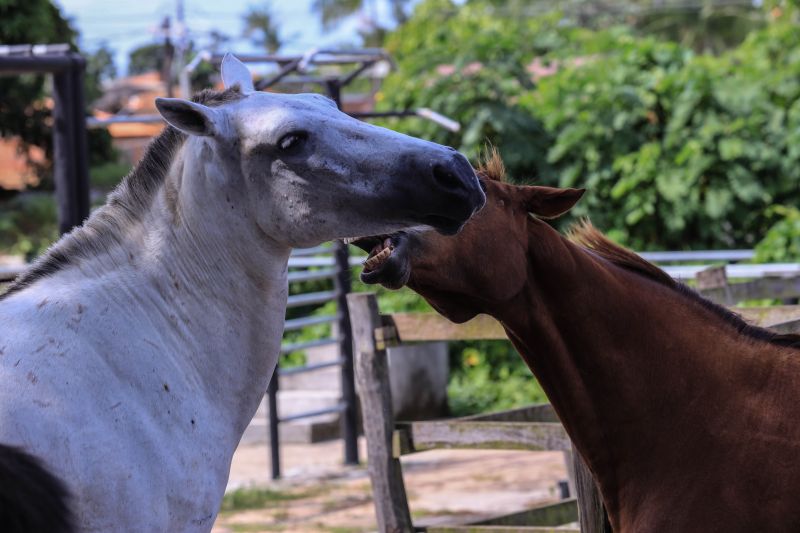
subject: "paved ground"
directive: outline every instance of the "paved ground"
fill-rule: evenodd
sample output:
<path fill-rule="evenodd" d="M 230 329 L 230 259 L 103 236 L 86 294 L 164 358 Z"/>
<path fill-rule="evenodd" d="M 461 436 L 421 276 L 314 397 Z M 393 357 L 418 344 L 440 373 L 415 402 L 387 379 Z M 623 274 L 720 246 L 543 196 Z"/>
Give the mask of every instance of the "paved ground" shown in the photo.
<path fill-rule="evenodd" d="M 287 445 L 282 447 L 282 457 L 285 474 L 283 481 L 273 482 L 269 479 L 269 448 L 263 445 L 247 445 L 240 447 L 233 460 L 229 491 L 249 487 L 270 488 L 271 499 L 258 509 L 222 512 L 214 528 L 214 533 L 240 532 L 352 533 L 376 531 L 369 481 L 365 467 L 343 467 L 342 462 L 343 450 L 339 440 L 315 445 Z M 403 457 L 403 469 L 413 517 L 419 525 L 459 522 L 474 516 L 486 516 L 522 510 L 532 505 L 558 499 L 557 482 L 566 477 L 563 455 L 559 452 L 437 450 Z M 363 439 L 360 443 L 364 458 Z"/>

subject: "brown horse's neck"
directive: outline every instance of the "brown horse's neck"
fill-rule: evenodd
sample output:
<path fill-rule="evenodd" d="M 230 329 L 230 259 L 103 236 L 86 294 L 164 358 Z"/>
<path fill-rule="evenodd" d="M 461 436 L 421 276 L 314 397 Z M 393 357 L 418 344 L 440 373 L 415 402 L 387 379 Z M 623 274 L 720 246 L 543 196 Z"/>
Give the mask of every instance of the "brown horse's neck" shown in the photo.
<path fill-rule="evenodd" d="M 779 423 L 763 419 L 763 406 L 775 400 L 763 397 L 766 389 L 797 400 L 797 392 L 785 393 L 795 379 L 786 377 L 786 363 L 798 372 L 792 349 L 745 337 L 721 317 L 673 288 L 614 264 L 570 242 L 540 221 L 530 220 L 527 284 L 513 300 L 489 312 L 503 323 L 507 333 L 544 388 L 573 441 L 598 479 L 614 528 L 638 530 L 644 500 L 653 496 L 652 480 L 659 479 L 659 489 L 686 495 L 686 480 L 674 472 L 706 472 L 702 458 L 726 456 L 737 443 L 739 429 L 753 428 L 762 436 L 785 438 Z"/>

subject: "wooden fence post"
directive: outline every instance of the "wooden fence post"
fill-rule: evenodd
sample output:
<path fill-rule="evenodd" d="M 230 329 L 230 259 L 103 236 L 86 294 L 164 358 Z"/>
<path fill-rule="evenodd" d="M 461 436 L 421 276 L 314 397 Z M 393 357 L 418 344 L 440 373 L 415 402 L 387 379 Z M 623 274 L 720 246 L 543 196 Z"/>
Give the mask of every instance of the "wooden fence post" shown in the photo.
<path fill-rule="evenodd" d="M 368 468 L 371 480 L 379 531 L 391 533 L 409 533 L 414 531 L 404 486 L 400 461 L 393 456 L 392 440 L 395 428 L 388 370 L 388 359 L 385 349 L 376 349 L 374 331 L 382 326 L 376 298 L 373 293 L 354 293 L 347 296 L 354 342 L 355 376 L 362 409 L 363 427 L 367 442 Z"/>
<path fill-rule="evenodd" d="M 579 452 L 573 448 L 572 452 L 578 503 L 580 527 L 581 533 L 611 533 L 612 531 L 603 503 L 601 496 L 590 471 L 583 460 Z"/>
<path fill-rule="evenodd" d="M 705 296 L 715 301 L 722 303 L 727 306 L 731 306 L 736 303 L 730 286 L 728 282 L 726 267 L 723 265 L 709 267 L 696 273 L 695 278 L 698 291 Z"/>

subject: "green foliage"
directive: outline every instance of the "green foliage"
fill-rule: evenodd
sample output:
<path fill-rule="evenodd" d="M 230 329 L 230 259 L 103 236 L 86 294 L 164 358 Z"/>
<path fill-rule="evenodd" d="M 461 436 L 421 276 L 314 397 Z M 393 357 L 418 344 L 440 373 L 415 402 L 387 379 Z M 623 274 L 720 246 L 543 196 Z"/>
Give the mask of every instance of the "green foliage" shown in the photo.
<path fill-rule="evenodd" d="M 323 29 L 330 30 L 345 19 L 350 17 L 365 9 L 366 4 L 374 4 L 376 0 L 312 0 L 311 9 L 319 14 Z M 407 0 L 388 0 L 391 14 L 395 22 L 400 23 L 404 22 L 407 18 L 406 7 L 410 2 Z M 386 29 L 376 25 L 376 21 L 371 22 L 380 33 Z"/>
<path fill-rule="evenodd" d="M 0 201 L 0 254 L 24 256 L 26 260 L 30 261 L 43 252 L 58 238 L 58 215 L 54 195 L 49 192 L 26 192 L 10 196 L 8 200 Z M 112 190 L 130 170 L 130 166 L 114 162 L 106 162 L 90 167 L 90 183 L 94 190 L 108 191 Z M 116 157 L 112 150 L 112 157 Z"/>
<path fill-rule="evenodd" d="M 283 40 L 280 34 L 280 26 L 273 13 L 271 4 L 268 2 L 259 7 L 255 7 L 251 6 L 247 12 L 243 17 L 244 25 L 243 36 L 252 40 L 253 44 L 264 49 L 267 53 L 272 54 L 276 53 L 283 45 Z"/>
<path fill-rule="evenodd" d="M 284 502 L 306 498 L 314 495 L 314 491 L 278 491 L 269 489 L 252 487 L 254 488 L 242 488 L 229 492 L 224 495 L 221 507 L 219 512 L 227 512 L 251 509 L 257 509 L 271 507 L 278 505 Z"/>
<path fill-rule="evenodd" d="M 546 395 L 521 358 L 508 341 L 455 342 L 450 344 L 451 377 L 448 389 L 449 405 L 454 416 L 459 416 L 514 408 L 534 403 L 547 402 Z"/>
<path fill-rule="evenodd" d="M 116 77 L 117 73 L 116 66 L 113 59 L 114 52 L 108 47 L 107 43 L 103 43 L 92 53 L 86 55 L 86 100 L 88 104 L 95 102 L 102 94 L 102 83 L 110 80 Z"/>
<path fill-rule="evenodd" d="M 40 180 L 40 188 L 47 189 L 52 188 L 51 173 L 51 164 L 53 148 L 50 121 L 51 110 L 43 103 L 47 92 L 47 76 L 41 75 L 24 74 L 16 76 L 1 76 L 0 82 L 0 137 L 18 137 L 21 141 L 21 148 L 25 154 L 29 146 L 38 146 L 45 151 L 45 162 L 29 161 Z M 37 44 L 68 43 L 74 48 L 77 34 L 55 4 L 47 0 L 0 0 L 0 44 Z M 110 61 L 110 53 L 107 48 L 101 47 L 96 54 L 88 56 L 85 86 L 87 104 L 91 103 L 100 93 L 99 85 L 101 79 L 113 74 L 113 65 Z M 98 160 L 107 160 L 113 157 L 110 138 L 106 130 L 92 130 L 87 133 L 91 163 L 96 164 Z"/>
<path fill-rule="evenodd" d="M 755 249 L 756 253 L 754 262 L 800 262 L 800 209 L 794 206 L 786 206 L 778 205 L 771 207 L 768 211 L 768 216 L 777 219 L 767 232 L 765 236 L 757 245 Z"/>
<path fill-rule="evenodd" d="M 587 187 L 587 193 L 573 214 L 588 217 L 614 238 L 637 249 L 675 249 L 753 246 L 770 226 L 763 212 L 770 204 L 794 202 L 800 170 L 800 33 L 795 25 L 780 19 L 753 33 L 737 48 L 719 55 L 698 54 L 682 45 L 635 35 L 635 28 L 585 29 L 557 13 L 524 17 L 525 3 L 474 0 L 460 7 L 449 0 L 421 1 L 410 20 L 386 41 L 398 61 L 399 71 L 387 80 L 381 105 L 386 108 L 429 107 L 459 120 L 463 130 L 455 134 L 414 118 L 395 122 L 393 127 L 458 148 L 475 161 L 487 141 L 499 148 L 512 177 L 551 185 Z M 504 9 L 489 9 L 500 3 Z"/>
<path fill-rule="evenodd" d="M 132 50 L 129 55 L 128 71 L 129 75 L 135 75 L 153 71 L 163 72 L 164 62 L 166 58 L 164 45 L 160 43 L 150 43 L 138 47 Z"/>
<path fill-rule="evenodd" d="M 752 246 L 769 226 L 762 214 L 769 204 L 788 202 L 795 198 L 800 171 L 800 81 L 800 34 L 791 26 L 777 24 L 750 36 L 741 47 L 720 57 L 697 55 L 674 44 L 631 38 L 620 41 L 618 50 L 581 66 L 565 69 L 541 81 L 537 91 L 526 94 L 522 101 L 532 114 L 541 116 L 554 140 L 547 154 L 555 184 L 586 186 L 589 192 L 574 214 L 590 216 L 599 227 L 612 231 L 614 237 L 638 249 Z"/>
<path fill-rule="evenodd" d="M 434 124 L 420 119 L 407 119 L 393 122 L 391 126 L 434 141 L 456 147 L 473 159 L 477 158 L 486 140 L 491 140 L 501 151 L 512 174 L 524 171 L 537 175 L 535 160 L 529 154 L 542 150 L 546 142 L 546 135 L 537 119 L 521 109 L 518 103 L 519 95 L 534 86 L 524 65 L 536 54 L 550 51 L 565 42 L 554 17 L 546 19 L 507 18 L 486 16 L 483 3 L 474 2 L 459 8 L 448 0 L 429 0 L 418 5 L 409 21 L 388 38 L 386 46 L 398 63 L 398 72 L 387 79 L 382 91 L 381 109 L 409 109 L 428 107 L 460 121 L 463 129 L 458 133 L 449 132 Z"/>
<path fill-rule="evenodd" d="M 120 183 L 123 177 L 129 173 L 131 169 L 130 165 L 112 160 L 93 166 L 90 170 L 90 181 L 92 188 L 99 189 L 105 191 L 110 191 Z"/>
<path fill-rule="evenodd" d="M 22 193 L 0 204 L 0 252 L 12 255 L 22 255 L 29 261 L 41 253 L 58 237 L 58 225 L 55 199 L 51 193 Z"/>

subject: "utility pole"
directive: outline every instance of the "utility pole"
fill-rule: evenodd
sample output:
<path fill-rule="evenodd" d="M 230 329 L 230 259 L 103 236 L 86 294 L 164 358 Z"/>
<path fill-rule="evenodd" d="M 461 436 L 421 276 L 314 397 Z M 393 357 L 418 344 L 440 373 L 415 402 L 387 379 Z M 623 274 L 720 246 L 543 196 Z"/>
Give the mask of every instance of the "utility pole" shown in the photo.
<path fill-rule="evenodd" d="M 164 58 L 161 75 L 162 81 L 166 83 L 167 93 L 167 97 L 173 97 L 173 84 L 172 69 L 174 53 L 174 48 L 171 39 L 170 31 L 171 27 L 171 21 L 169 16 L 165 16 L 162 23 L 161 27 L 164 38 Z"/>
<path fill-rule="evenodd" d="M 184 72 L 186 53 L 188 46 L 188 30 L 185 19 L 184 0 L 176 0 L 176 47 L 177 51 L 176 72 L 180 85 L 181 97 L 189 99 L 191 90 L 189 83 L 189 77 Z"/>

